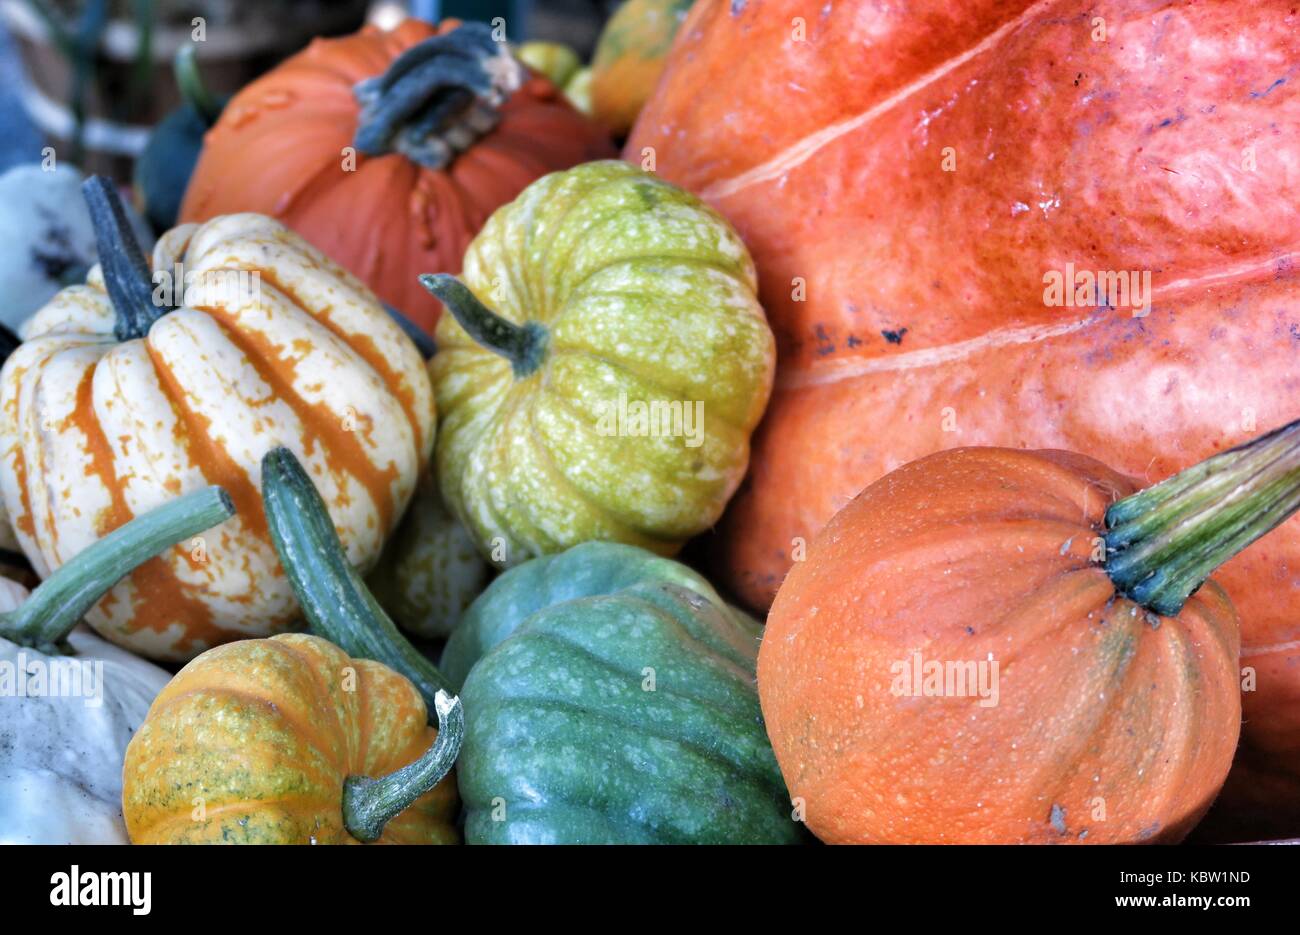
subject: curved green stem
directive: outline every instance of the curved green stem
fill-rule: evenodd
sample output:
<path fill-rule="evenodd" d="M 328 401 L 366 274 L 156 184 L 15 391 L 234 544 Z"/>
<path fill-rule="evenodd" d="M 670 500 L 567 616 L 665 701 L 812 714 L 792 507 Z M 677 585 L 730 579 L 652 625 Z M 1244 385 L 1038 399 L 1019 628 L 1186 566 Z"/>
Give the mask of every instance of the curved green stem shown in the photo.
<path fill-rule="evenodd" d="M 116 314 L 115 335 L 120 342 L 147 336 L 152 325 L 170 310 L 172 306 L 156 304 L 150 268 L 137 242 L 114 184 L 103 176 L 92 176 L 84 181 L 82 187 L 96 235 L 97 249 L 106 288 Z"/>
<path fill-rule="evenodd" d="M 284 447 L 267 452 L 262 462 L 263 502 L 272 540 L 312 632 L 333 642 L 351 656 L 375 660 L 402 674 L 414 684 L 432 712 L 439 691 L 453 691 L 450 681 L 400 633 L 349 562 L 322 498 L 294 454 Z"/>
<path fill-rule="evenodd" d="M 1121 593 L 1158 614 L 1175 615 L 1215 569 L 1300 510 L 1300 424 L 1299 420 L 1208 459 L 1156 485 L 1113 504 L 1106 513 L 1106 571 Z"/>
<path fill-rule="evenodd" d="M 353 143 L 358 150 L 374 157 L 395 151 L 428 168 L 440 170 L 498 124 L 498 108 L 523 83 L 524 69 L 510 54 L 505 43 L 495 42 L 488 24 L 471 22 L 414 46 L 397 58 L 383 75 L 357 83 L 353 93 L 362 106 Z"/>
<path fill-rule="evenodd" d="M 463 709 L 459 698 L 439 690 L 434 701 L 439 731 L 429 750 L 413 763 L 379 779 L 351 775 L 345 780 L 342 808 L 345 827 L 352 836 L 364 842 L 371 842 L 379 838 L 388 822 L 429 791 L 450 772 L 460 751 L 464 733 Z"/>
<path fill-rule="evenodd" d="M 93 605 L 123 577 L 164 550 L 223 522 L 236 512 L 224 488 L 212 486 L 175 499 L 127 523 L 90 545 L 50 575 L 17 610 L 0 615 L 0 637 L 31 647 L 48 649 L 60 643 Z"/>
<path fill-rule="evenodd" d="M 522 326 L 509 322 L 488 308 L 459 280 L 448 274 L 425 274 L 418 277 L 421 284 L 445 305 L 456 320 L 475 342 L 510 360 L 515 376 L 522 378 L 536 371 L 544 359 L 549 334 L 539 322 L 529 322 Z"/>
<path fill-rule="evenodd" d="M 214 126 L 222 111 L 222 103 L 206 88 L 197 65 L 194 44 L 186 44 L 179 48 L 173 61 L 173 69 L 178 89 L 182 98 L 199 116 L 208 127 Z"/>

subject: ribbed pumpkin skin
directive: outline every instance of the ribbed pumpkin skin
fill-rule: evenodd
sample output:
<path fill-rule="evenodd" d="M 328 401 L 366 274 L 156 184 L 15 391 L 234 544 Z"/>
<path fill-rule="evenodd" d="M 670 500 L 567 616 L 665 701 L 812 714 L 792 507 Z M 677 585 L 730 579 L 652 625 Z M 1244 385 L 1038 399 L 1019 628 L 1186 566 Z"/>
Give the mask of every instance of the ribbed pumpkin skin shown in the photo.
<path fill-rule="evenodd" d="M 788 570 L 793 539 L 809 539 L 862 488 L 902 464 L 943 448 L 982 445 L 1083 450 L 1150 484 L 1296 416 L 1300 376 L 1297 293 L 1296 136 L 1272 130 L 1300 124 L 1300 97 L 1281 63 L 1300 60 L 1300 18 L 1294 3 L 1090 4 L 934 0 L 885 9 L 870 3 L 781 0 L 699 0 L 683 28 L 665 76 L 628 143 L 629 160 L 655 146 L 659 174 L 700 194 L 738 226 L 761 269 L 761 295 L 779 342 L 781 369 L 766 420 L 755 438 L 754 470 L 721 527 L 719 555 L 724 580 L 752 607 L 767 607 Z M 1240 789 L 1253 799 L 1266 784 L 1277 789 L 1258 804 L 1275 837 L 1300 834 L 1300 616 L 1300 521 L 1294 520 L 1231 562 L 1218 575 L 1242 615 L 1243 661 L 1258 673 L 1257 689 L 1248 693 Z M 1152 271 L 1153 305 L 1149 315 L 1044 306 L 1042 276 L 1070 262 L 1077 270 Z M 792 43 L 790 22 L 803 16 L 807 39 Z M 1092 42 L 1093 16 L 1104 18 L 1108 39 Z M 792 300 L 792 277 L 806 281 L 806 302 Z M 955 171 L 943 171 L 945 146 L 954 148 Z"/>
<path fill-rule="evenodd" d="M 541 369 L 519 380 L 505 358 L 476 344 L 450 314 L 441 319 L 437 331 L 438 352 L 429 365 L 442 421 L 436 461 L 443 498 L 493 560 L 513 564 L 593 539 L 628 542 L 666 555 L 715 522 L 747 469 L 750 433 L 766 405 L 774 364 L 772 337 L 754 293 L 755 269 L 734 230 L 692 196 L 624 163 L 603 161 L 546 176 L 493 216 L 465 254 L 463 282 L 491 311 L 515 324 L 538 322 L 550 332 Z M 681 436 L 612 434 L 622 392 L 627 401 L 702 406 L 703 423 L 697 447 Z"/>
<path fill-rule="evenodd" d="M 235 95 L 208 136 L 182 206 L 182 221 L 198 221 L 237 211 L 254 211 L 278 217 L 356 275 L 415 322 L 431 330 L 441 307 L 416 281 L 421 273 L 459 271 L 465 247 L 491 213 L 544 173 L 615 153 L 605 131 L 569 106 L 550 82 L 538 76 L 519 89 L 502 107 L 500 124 L 444 170 L 434 172 L 395 153 L 372 158 L 356 152 L 355 172 L 344 168 L 344 149 L 352 145 L 360 109 L 352 90 L 358 81 L 379 75 L 406 49 L 458 23 L 450 20 L 437 29 L 412 17 L 388 33 L 371 27 L 339 40 L 320 39 Z"/>
<path fill-rule="evenodd" d="M 159 695 L 125 755 L 123 807 L 132 843 L 203 843 L 318 844 L 359 843 L 344 827 L 341 811 L 344 780 L 351 775 L 379 777 L 411 763 L 427 750 L 438 733 L 426 724 L 426 707 L 409 681 L 379 663 L 352 659 L 328 641 L 306 634 L 286 634 L 263 640 L 242 641 L 209 651 L 187 665 Z M 450 775 L 389 823 L 378 843 L 457 844 L 455 781 Z M 200 799 L 205 815 L 195 818 Z"/>
<path fill-rule="evenodd" d="M 450 678 L 484 649 L 463 685 L 467 730 L 458 769 L 467 843 L 796 843 L 801 836 L 762 725 L 752 679 L 759 629 L 749 618 L 726 609 L 707 583 L 685 567 L 623 544 L 591 543 L 511 569 L 489 587 L 453 637 L 443 661 Z"/>
<path fill-rule="evenodd" d="M 628 133 L 654 88 L 661 74 L 678 28 L 691 7 L 692 0 L 628 0 L 611 17 L 601 34 L 593 57 L 591 94 L 594 116 L 619 136 Z"/>
<path fill-rule="evenodd" d="M 400 516 L 431 451 L 436 423 L 431 389 L 420 353 L 365 287 L 276 220 L 247 213 L 176 228 L 160 239 L 152 259 L 156 270 L 178 264 L 200 285 L 206 276 L 243 270 L 261 277 L 244 297 L 237 288 L 205 296 L 189 291 L 199 307 L 182 307 L 158 319 L 145 340 L 116 341 L 113 310 L 97 266 L 84 285 L 64 289 L 26 325 L 23 343 L 0 371 L 0 488 L 23 550 L 42 577 L 110 530 L 182 493 L 214 483 L 228 489 L 239 514 L 206 537 L 199 552 L 188 542 L 147 563 L 117 585 L 85 619 L 106 639 L 154 659 L 187 660 L 217 643 L 286 629 L 296 612 L 293 597 L 266 531 L 260 496 L 260 457 L 278 444 L 293 448 L 320 489 L 353 563 L 369 568 Z"/>
<path fill-rule="evenodd" d="M 1093 843 L 1176 841 L 1186 834 L 1215 798 L 1232 761 L 1241 721 L 1237 617 L 1226 595 L 1211 579 L 1175 618 L 1156 617 L 1121 596 L 1092 556 L 1107 506 L 1138 486 L 1088 457 L 1055 451 L 956 449 L 908 464 L 867 488 L 830 522 L 787 576 L 772 607 L 759 656 L 758 675 L 764 718 L 791 795 L 806 800 L 808 826 L 825 842 L 893 843 Z M 935 663 L 995 660 L 999 665 L 998 703 L 984 708 L 975 697 L 915 697 L 895 691 L 896 664 L 911 662 L 914 652 Z"/>

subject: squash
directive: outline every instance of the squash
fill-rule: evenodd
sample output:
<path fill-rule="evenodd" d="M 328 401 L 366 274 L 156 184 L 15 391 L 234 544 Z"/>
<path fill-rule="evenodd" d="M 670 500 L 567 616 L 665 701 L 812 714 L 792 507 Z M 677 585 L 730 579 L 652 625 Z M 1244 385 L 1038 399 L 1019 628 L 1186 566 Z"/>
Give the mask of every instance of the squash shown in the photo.
<path fill-rule="evenodd" d="M 713 524 L 746 471 L 749 434 L 766 404 L 774 366 L 772 337 L 753 291 L 755 273 L 745 248 L 729 226 L 687 193 L 623 163 L 602 161 L 543 177 L 491 218 L 465 254 L 464 283 L 444 274 L 421 279 L 453 313 L 440 320 L 431 372 L 443 421 L 437 448 L 437 473 L 444 500 L 495 564 L 507 566 L 592 539 L 624 541 L 670 556 L 685 540 Z"/>
<path fill-rule="evenodd" d="M 199 157 L 205 135 L 216 122 L 228 98 L 211 94 L 204 85 L 196 64 L 194 46 L 188 43 L 178 50 L 173 63 L 173 70 L 183 103 L 159 122 L 152 131 L 135 164 L 134 185 L 146 218 L 157 232 L 163 233 L 176 225 L 183 197 Z"/>
<path fill-rule="evenodd" d="M 618 137 L 626 136 L 658 82 L 677 31 L 691 7 L 693 0 L 627 0 L 614 13 L 605 26 L 598 40 L 593 59 L 591 92 L 593 115 Z"/>
<path fill-rule="evenodd" d="M 458 772 L 468 843 L 798 843 L 802 836 L 762 726 L 752 677 L 760 628 L 745 615 L 732 613 L 705 581 L 685 567 L 632 546 L 592 542 L 515 567 L 498 578 L 477 601 L 449 643 L 442 663 L 451 678 L 469 667 L 462 694 L 467 709 L 465 743 Z"/>
<path fill-rule="evenodd" d="M 464 527 L 446 509 L 431 473 L 426 473 L 421 479 L 407 512 L 367 582 L 380 604 L 404 630 L 424 639 L 444 639 L 455 630 L 464 611 L 487 584 L 490 570 Z"/>
<path fill-rule="evenodd" d="M 1180 840 L 1210 807 L 1232 764 L 1241 721 L 1238 620 L 1231 601 L 1209 574 L 1300 509 L 1300 421 L 1213 457 L 1147 489 L 1092 458 L 1067 452 L 980 448 L 951 449 L 908 464 L 868 487 L 830 522 L 787 576 L 773 605 L 758 662 L 759 695 L 777 757 L 793 796 L 806 803 L 808 825 L 823 841 L 870 843 L 1130 843 Z"/>
<path fill-rule="evenodd" d="M 80 190 L 82 179 L 79 170 L 63 163 L 48 170 L 38 164 L 16 166 L 0 176 L 0 294 L 5 298 L 0 306 L 0 324 L 16 331 L 64 286 L 82 280 L 97 258 L 95 231 Z M 152 233 L 133 211 L 126 211 L 131 227 L 142 243 L 152 245 Z"/>
<path fill-rule="evenodd" d="M 781 363 L 772 405 L 755 441 L 755 469 L 721 526 L 716 550 L 720 578 L 752 608 L 766 608 L 797 552 L 862 488 L 902 464 L 944 448 L 975 445 L 1077 449 L 1152 483 L 1296 415 L 1297 268 L 1290 259 L 1300 238 L 1300 217 L 1293 209 L 1295 138 L 1274 138 L 1272 127 L 1295 126 L 1300 99 L 1277 83 L 1279 63 L 1300 57 L 1300 32 L 1288 5 L 1209 3 L 1170 7 L 1154 18 L 1144 4 L 1118 3 L 1094 16 L 1087 5 L 922 2 L 888 9 L 857 0 L 832 4 L 794 0 L 701 0 L 693 6 L 663 78 L 626 146 L 632 160 L 653 146 L 660 175 L 699 194 L 734 223 L 754 253 Z M 1300 521 L 1291 521 L 1275 538 L 1230 563 L 1218 576 L 1242 615 L 1244 664 L 1258 676 L 1247 695 L 1240 782 L 1231 779 L 1224 795 L 1272 790 L 1249 804 L 1270 836 L 1300 833 L 1300 618 L 1290 610 L 1300 598 Z M 1119 309 L 1048 306 L 1046 275 L 1120 273 L 1129 288 L 1150 272 L 1153 291 Z M 1152 55 L 1175 81 L 1152 80 Z"/>
<path fill-rule="evenodd" d="M 419 272 L 459 270 L 465 248 L 490 213 L 544 173 L 615 154 L 605 131 L 569 106 L 547 79 L 526 74 L 485 24 L 447 22 L 436 29 L 412 17 L 389 33 L 370 28 L 338 40 L 319 40 L 237 93 L 208 137 L 180 212 L 183 221 L 203 221 L 232 212 L 253 211 L 278 217 L 424 328 L 432 329 L 440 309 L 415 281 Z"/>
<path fill-rule="evenodd" d="M 45 843 L 126 844 L 127 837 L 121 811 L 122 765 L 127 742 L 142 723 L 153 699 L 171 678 L 166 671 L 101 640 L 77 621 L 123 575 L 168 547 L 181 544 L 230 517 L 234 506 L 221 488 L 207 488 L 169 502 L 119 528 L 73 557 L 33 592 L 7 579 L 0 579 L 0 685 L 4 714 L 0 721 L 0 843 Z"/>
<path fill-rule="evenodd" d="M 534 71 L 550 80 L 557 88 L 563 89 L 582 67 L 582 63 L 577 53 L 570 47 L 562 43 L 547 41 L 530 41 L 521 44 L 515 51 L 516 58 Z"/>
<path fill-rule="evenodd" d="M 352 659 L 328 641 L 308 634 L 284 634 L 265 639 L 245 640 L 209 650 L 185 666 L 157 697 L 143 725 L 127 748 L 123 773 L 123 811 L 132 843 L 336 844 L 341 843 L 457 843 L 455 781 L 448 776 L 460 748 L 463 720 L 459 699 L 439 695 L 437 732 L 426 725 L 426 705 L 410 682 L 378 663 Z"/>
<path fill-rule="evenodd" d="M 108 640 L 155 659 L 185 660 L 222 641 L 286 629 L 297 612 L 266 531 L 259 493 L 259 460 L 268 449 L 285 443 L 301 453 L 325 495 L 352 562 L 369 569 L 401 515 L 433 446 L 435 409 L 423 359 L 369 291 L 274 219 L 246 214 L 176 228 L 161 239 L 153 259 L 156 271 L 172 271 L 180 308 L 154 301 L 174 298 L 165 278 L 151 286 L 149 268 L 126 232 L 120 203 L 108 183 L 96 178 L 86 183 L 105 266 L 92 270 L 86 285 L 65 289 L 27 324 L 24 342 L 0 370 L 0 491 L 23 550 L 42 577 L 110 530 L 179 493 L 215 482 L 228 489 L 240 513 L 202 547 L 204 562 L 181 550 L 141 567 L 87 614 L 87 622 Z"/>

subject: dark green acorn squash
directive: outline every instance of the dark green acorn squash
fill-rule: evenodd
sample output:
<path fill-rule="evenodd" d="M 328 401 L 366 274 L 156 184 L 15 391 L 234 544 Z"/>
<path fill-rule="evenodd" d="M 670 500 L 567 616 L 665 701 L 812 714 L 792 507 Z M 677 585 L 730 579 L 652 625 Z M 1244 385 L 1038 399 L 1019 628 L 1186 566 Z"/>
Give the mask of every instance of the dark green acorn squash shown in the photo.
<path fill-rule="evenodd" d="M 522 564 L 499 577 L 471 607 L 443 654 L 442 667 L 454 683 L 471 664 L 461 695 L 466 709 L 466 735 L 458 772 L 468 843 L 799 843 L 802 834 L 764 730 L 755 685 L 755 666 L 761 627 L 726 605 L 703 579 L 684 566 L 629 545 L 592 542 Z"/>

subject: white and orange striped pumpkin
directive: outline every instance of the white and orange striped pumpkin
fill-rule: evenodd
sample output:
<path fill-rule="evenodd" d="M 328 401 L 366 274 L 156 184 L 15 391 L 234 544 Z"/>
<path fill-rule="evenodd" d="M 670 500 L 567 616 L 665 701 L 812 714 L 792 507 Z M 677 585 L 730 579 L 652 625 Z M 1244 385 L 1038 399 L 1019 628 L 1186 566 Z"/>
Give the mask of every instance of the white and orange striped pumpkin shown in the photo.
<path fill-rule="evenodd" d="M 368 289 L 283 225 L 259 214 L 236 214 L 175 228 L 160 239 L 153 254 L 154 270 L 181 268 L 190 286 L 183 305 L 169 310 L 155 305 L 148 266 L 125 230 L 120 202 L 109 184 L 93 178 L 85 187 L 101 236 L 100 260 L 83 285 L 65 288 L 24 326 L 22 343 L 0 373 L 0 489 L 22 549 L 43 577 L 107 532 L 180 493 L 217 483 L 229 490 L 239 513 L 203 543 L 176 546 L 119 583 L 86 619 L 110 641 L 156 659 L 183 660 L 231 639 L 265 636 L 290 627 L 297 609 L 268 535 L 260 497 L 262 455 L 280 444 L 297 453 L 322 494 L 353 564 L 370 567 L 399 518 L 431 453 L 435 430 L 434 399 L 421 355 Z M 235 287 L 239 271 L 254 274 Z"/>

